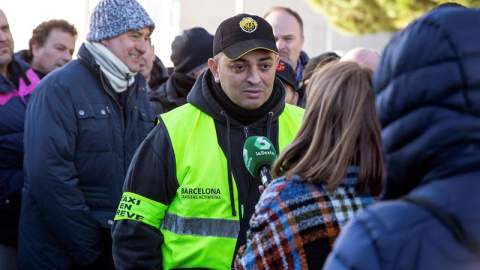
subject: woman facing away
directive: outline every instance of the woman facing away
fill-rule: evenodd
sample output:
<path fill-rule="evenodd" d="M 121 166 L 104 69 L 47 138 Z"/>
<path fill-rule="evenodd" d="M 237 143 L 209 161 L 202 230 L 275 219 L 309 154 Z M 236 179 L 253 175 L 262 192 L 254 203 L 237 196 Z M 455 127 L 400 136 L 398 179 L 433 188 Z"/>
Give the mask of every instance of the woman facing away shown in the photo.
<path fill-rule="evenodd" d="M 336 238 L 344 224 L 354 216 L 355 212 L 375 202 L 381 190 L 384 168 L 381 153 L 380 126 L 376 111 L 371 79 L 373 74 L 368 68 L 364 68 L 353 62 L 339 62 L 327 66 L 313 75 L 307 88 L 307 105 L 303 123 L 294 141 L 286 148 L 273 165 L 272 170 L 274 177 L 283 176 L 276 179 L 265 189 L 250 222 L 250 230 L 247 235 L 247 245 L 240 251 L 236 266 L 241 269 L 320 269 L 329 253 Z"/>

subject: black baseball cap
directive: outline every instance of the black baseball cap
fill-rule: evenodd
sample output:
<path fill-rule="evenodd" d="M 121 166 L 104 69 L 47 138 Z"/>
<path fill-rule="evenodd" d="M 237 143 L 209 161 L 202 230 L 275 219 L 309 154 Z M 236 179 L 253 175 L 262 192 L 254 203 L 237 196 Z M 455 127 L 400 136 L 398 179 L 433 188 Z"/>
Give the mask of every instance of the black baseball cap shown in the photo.
<path fill-rule="evenodd" d="M 217 29 L 214 38 L 213 55 L 223 52 L 227 57 L 234 60 L 239 58 L 249 52 L 258 49 L 263 49 L 271 51 L 277 54 L 279 53 L 276 44 L 271 25 L 261 17 L 243 13 L 230 18 L 223 21 Z"/>

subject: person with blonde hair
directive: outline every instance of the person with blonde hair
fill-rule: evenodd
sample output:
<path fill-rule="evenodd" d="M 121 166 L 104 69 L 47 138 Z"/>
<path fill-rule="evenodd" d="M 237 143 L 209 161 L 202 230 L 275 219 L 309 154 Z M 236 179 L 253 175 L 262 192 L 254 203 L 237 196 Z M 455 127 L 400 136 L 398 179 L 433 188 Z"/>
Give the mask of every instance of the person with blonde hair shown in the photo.
<path fill-rule="evenodd" d="M 371 79 L 371 70 L 352 62 L 333 63 L 313 75 L 307 89 L 307 102 L 304 120 L 294 140 L 282 153 L 272 166 L 273 177 L 278 177 L 265 189 L 250 222 L 250 229 L 247 235 L 247 243 L 237 262 L 239 269 L 291 269 L 320 269 L 343 225 L 359 210 L 375 202 L 380 191 L 384 170 L 381 152 L 380 126 L 376 111 Z"/>

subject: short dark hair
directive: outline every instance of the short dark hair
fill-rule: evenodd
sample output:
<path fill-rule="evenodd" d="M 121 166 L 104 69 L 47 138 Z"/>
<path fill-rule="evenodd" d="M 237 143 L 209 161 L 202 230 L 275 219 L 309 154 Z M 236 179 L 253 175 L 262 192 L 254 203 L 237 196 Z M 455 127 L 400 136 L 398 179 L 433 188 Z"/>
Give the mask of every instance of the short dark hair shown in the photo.
<path fill-rule="evenodd" d="M 54 19 L 47 21 L 45 21 L 38 25 L 32 32 L 32 36 L 29 41 L 29 50 L 27 51 L 25 59 L 29 62 L 33 59 L 32 49 L 32 45 L 35 43 L 40 44 L 38 45 L 43 46 L 48 36 L 53 29 L 59 29 L 72 35 L 76 39 L 78 33 L 76 29 L 72 23 L 71 25 L 68 21 L 61 19 Z"/>
<path fill-rule="evenodd" d="M 314 72 L 318 71 L 318 70 L 326 64 L 335 61 L 339 60 L 341 58 L 337 53 L 328 51 L 330 52 L 325 52 L 317 56 L 310 59 L 304 68 L 302 78 L 300 83 L 300 87 L 306 87 L 307 83 L 306 81 L 308 81 Z"/>
<path fill-rule="evenodd" d="M 298 22 L 300 26 L 301 32 L 301 36 L 305 35 L 304 34 L 304 30 L 303 21 L 298 13 L 291 9 L 287 7 L 279 6 L 275 6 L 267 10 L 267 11 L 263 16 L 264 19 L 271 13 L 275 11 L 284 11 L 288 13 L 294 17 Z"/>

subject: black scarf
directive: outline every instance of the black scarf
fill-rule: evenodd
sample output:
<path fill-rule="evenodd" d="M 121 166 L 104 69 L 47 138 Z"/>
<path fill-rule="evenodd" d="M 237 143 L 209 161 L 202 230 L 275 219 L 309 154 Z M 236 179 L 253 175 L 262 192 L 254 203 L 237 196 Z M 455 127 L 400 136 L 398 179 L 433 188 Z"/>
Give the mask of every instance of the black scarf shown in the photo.
<path fill-rule="evenodd" d="M 181 104 L 177 104 L 178 106 L 182 105 L 186 103 L 186 98 L 195 83 L 196 79 L 190 77 L 184 74 L 174 72 L 169 80 L 171 84 L 167 86 L 169 92 L 174 93 L 176 93 L 176 96 L 182 99 L 182 103 Z"/>

